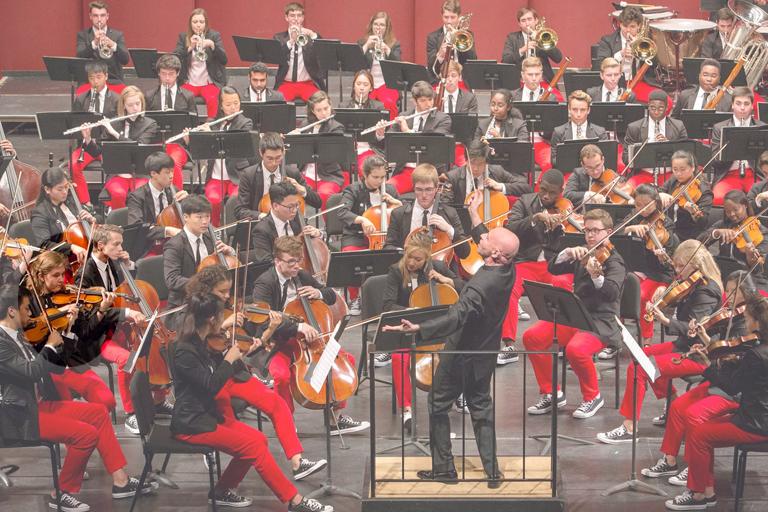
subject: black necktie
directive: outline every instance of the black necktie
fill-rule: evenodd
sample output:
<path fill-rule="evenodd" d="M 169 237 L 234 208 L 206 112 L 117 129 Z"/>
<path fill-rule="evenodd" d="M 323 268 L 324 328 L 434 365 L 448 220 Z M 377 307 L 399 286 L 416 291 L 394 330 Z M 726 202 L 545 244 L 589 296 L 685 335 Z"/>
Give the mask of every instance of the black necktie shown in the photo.
<path fill-rule="evenodd" d="M 282 290 L 282 291 L 280 303 L 280 310 L 282 310 L 285 305 L 286 301 L 287 301 L 288 289 L 290 282 L 291 281 L 287 280 L 283 283 Z"/>
<path fill-rule="evenodd" d="M 289 225 L 287 221 L 284 225 L 284 230 L 285 236 L 290 236 L 289 227 Z"/>
<path fill-rule="evenodd" d="M 422 222 L 422 226 L 425 227 L 427 227 L 429 223 L 429 219 L 428 218 L 429 214 L 429 210 L 423 210 Z"/>
<path fill-rule="evenodd" d="M 706 105 L 706 101 L 708 94 L 707 92 L 702 90 L 701 95 L 700 93 L 701 103 L 701 109 L 704 109 Z"/>
<path fill-rule="evenodd" d="M 479 177 L 475 177 L 474 179 L 474 183 L 475 189 L 479 189 L 480 187 L 480 181 Z"/>
<path fill-rule="evenodd" d="M 261 91 L 256 91 L 256 102 L 260 102 L 262 101 L 261 94 L 262 94 Z"/>
<path fill-rule="evenodd" d="M 159 215 L 165 208 L 165 193 L 161 192 L 158 198 L 158 204 L 159 208 L 157 214 Z"/>
<path fill-rule="evenodd" d="M 195 261 L 196 267 L 198 266 L 201 260 L 201 239 L 199 236 L 196 241 Z"/>
<path fill-rule="evenodd" d="M 450 113 L 454 113 L 454 104 L 453 95 L 449 95 L 448 100 L 448 112 Z"/>
<path fill-rule="evenodd" d="M 167 87 L 166 90 L 165 109 L 169 110 L 173 109 L 173 104 L 171 92 L 171 89 Z"/>
<path fill-rule="evenodd" d="M 416 132 L 420 132 L 423 130 L 424 124 L 424 117 L 420 117 L 418 122 L 418 126 L 416 130 Z"/>
<path fill-rule="evenodd" d="M 269 175 L 270 181 L 270 187 L 275 184 L 275 177 L 274 173 L 270 173 L 270 177 Z"/>
<path fill-rule="evenodd" d="M 530 90 L 532 91 L 529 91 L 529 101 L 534 101 L 534 91 Z"/>
<path fill-rule="evenodd" d="M 606 91 L 605 96 L 605 102 L 610 102 L 611 95 L 610 91 Z"/>
<path fill-rule="evenodd" d="M 296 42 L 294 42 L 293 57 L 293 66 L 291 78 L 291 82 L 298 82 L 298 62 L 299 54 L 298 50 L 299 46 Z"/>
<path fill-rule="evenodd" d="M 108 263 L 107 266 L 105 270 L 106 277 L 106 281 L 105 285 L 106 291 L 110 292 L 114 290 L 113 281 L 111 276 L 111 272 Z"/>

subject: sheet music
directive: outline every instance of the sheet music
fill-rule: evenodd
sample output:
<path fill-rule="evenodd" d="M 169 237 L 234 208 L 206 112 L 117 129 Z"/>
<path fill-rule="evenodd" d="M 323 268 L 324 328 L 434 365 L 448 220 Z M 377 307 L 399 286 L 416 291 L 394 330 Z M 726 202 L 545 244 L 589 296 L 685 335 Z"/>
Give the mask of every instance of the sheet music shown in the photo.
<path fill-rule="evenodd" d="M 312 373 L 310 384 L 315 391 L 319 393 L 326 382 L 327 376 L 336 357 L 340 350 L 341 346 L 336 340 L 334 335 L 327 343 L 322 355 L 318 361 Z"/>
<path fill-rule="evenodd" d="M 622 339 L 624 343 L 629 349 L 634 358 L 638 362 L 649 378 L 651 382 L 653 382 L 660 377 L 660 371 L 652 360 L 648 357 L 634 338 L 617 316 L 615 318 L 622 331 Z"/>

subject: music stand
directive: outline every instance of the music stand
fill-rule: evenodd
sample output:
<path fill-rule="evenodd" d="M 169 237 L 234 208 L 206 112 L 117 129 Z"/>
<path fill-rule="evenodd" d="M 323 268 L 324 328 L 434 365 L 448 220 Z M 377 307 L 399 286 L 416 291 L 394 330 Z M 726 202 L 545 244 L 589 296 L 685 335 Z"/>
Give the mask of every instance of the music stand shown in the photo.
<path fill-rule="evenodd" d="M 448 114 L 451 119 L 451 133 L 454 135 L 456 142 L 462 143 L 468 145 L 473 140 L 478 124 L 478 115 L 475 113 L 450 113 Z"/>
<path fill-rule="evenodd" d="M 705 59 L 700 57 L 688 57 L 683 59 L 683 72 L 687 84 L 698 86 L 699 80 L 698 80 L 701 64 Z M 735 60 L 718 59 L 721 67 L 720 74 L 721 77 L 728 77 L 736 64 Z M 732 87 L 748 85 L 743 67 L 738 73 L 736 78 L 732 84 Z"/>
<path fill-rule="evenodd" d="M 593 102 L 590 107 L 589 120 L 590 122 L 605 128 L 613 133 L 613 138 L 617 139 L 618 135 L 626 133 L 627 125 L 632 122 L 643 119 L 645 115 L 646 106 L 639 104 L 629 104 L 622 102 Z"/>
<path fill-rule="evenodd" d="M 87 122 L 93 122 L 103 119 L 103 115 L 89 112 L 40 112 L 35 114 L 37 129 L 41 141 L 50 140 L 69 140 L 67 150 L 68 154 L 69 168 L 73 169 L 73 141 L 81 138 L 81 132 L 64 135 L 64 132 L 70 129 L 81 125 Z M 92 136 L 98 138 L 101 128 L 92 131 Z M 81 148 L 81 155 L 85 149 Z M 101 176 L 103 184 L 103 172 Z"/>
<path fill-rule="evenodd" d="M 766 102 L 761 102 L 757 104 L 758 108 L 758 119 L 759 119 L 764 122 L 768 123 L 768 103 Z"/>
<path fill-rule="evenodd" d="M 140 144 L 134 141 L 104 141 L 102 144 L 102 166 L 105 174 L 118 174 L 127 173 L 135 175 L 144 176 L 149 174 L 144 165 L 147 157 L 154 152 L 163 151 L 163 144 Z"/>
<path fill-rule="evenodd" d="M 512 103 L 522 114 L 528 126 L 529 133 L 538 132 L 548 133 L 553 131 L 555 127 L 559 126 L 568 122 L 568 118 L 567 105 L 554 102 L 530 102 L 516 101 Z"/>
<path fill-rule="evenodd" d="M 533 145 L 529 140 L 519 141 L 513 137 L 508 138 L 495 138 L 487 139 L 489 146 L 493 150 L 491 155 L 488 158 L 488 163 L 501 165 L 510 172 L 525 173 L 529 175 L 529 183 L 532 183 L 535 163 Z"/>
<path fill-rule="evenodd" d="M 634 206 L 626 204 L 613 204 L 609 203 L 603 204 L 599 204 L 587 203 L 585 206 L 585 212 L 596 209 L 602 209 L 609 213 L 616 227 L 634 211 Z M 620 235 L 612 235 L 611 240 L 616 236 Z"/>
<path fill-rule="evenodd" d="M 403 112 L 407 110 L 407 95 L 412 85 L 418 81 L 425 81 L 431 84 L 431 79 L 427 68 L 424 66 L 402 61 L 381 60 L 380 63 L 384 80 L 387 88 L 393 89 L 401 91 L 399 111 Z"/>
<path fill-rule="evenodd" d="M 581 90 L 585 92 L 590 88 L 604 85 L 599 71 L 574 71 L 566 70 L 564 74 L 563 80 L 565 91 L 565 96 L 568 97 L 570 93 L 576 90 Z"/>
<path fill-rule="evenodd" d="M 138 78 L 157 78 L 157 72 L 155 67 L 157 60 L 165 53 L 159 53 L 157 49 L 135 48 L 129 48 L 128 50 L 135 69 L 136 74 Z"/>
<path fill-rule="evenodd" d="M 551 322 L 553 326 L 552 350 L 558 352 L 560 348 L 558 338 L 558 325 L 567 326 L 584 331 L 597 332 L 592 320 L 591 315 L 578 297 L 570 291 L 547 284 L 524 280 L 523 286 L 531 304 L 539 320 Z M 596 442 L 558 434 L 557 424 L 558 396 L 558 365 L 553 363 L 552 374 L 552 430 L 551 435 L 536 435 L 531 438 L 541 441 L 547 439 L 540 455 L 544 455 L 551 449 L 553 458 L 557 458 L 557 439 L 562 439 L 583 445 L 594 445 Z"/>
<path fill-rule="evenodd" d="M 87 82 L 87 74 L 85 70 L 85 65 L 91 60 L 84 58 L 43 56 L 43 60 L 50 80 L 55 81 L 59 81 L 70 82 L 70 105 L 74 104 L 76 85 Z"/>
<path fill-rule="evenodd" d="M 733 114 L 729 112 L 717 112 L 713 110 L 705 110 L 683 109 L 681 112 L 681 120 L 685 127 L 689 138 L 694 139 L 711 139 L 713 125 L 731 118 Z"/>
<path fill-rule="evenodd" d="M 156 111 L 146 111 L 145 116 L 155 121 L 158 126 L 158 134 L 156 140 L 164 145 L 164 141 L 171 136 L 182 132 L 186 128 L 191 128 L 197 124 L 198 116 L 187 111 L 162 110 Z"/>
<path fill-rule="evenodd" d="M 275 132 L 285 134 L 296 128 L 296 105 L 293 103 L 270 103 L 242 102 L 241 107 L 244 116 L 252 120 L 253 124 L 253 130 L 260 133 L 271 132 Z"/>
<path fill-rule="evenodd" d="M 375 377 L 375 371 L 372 357 L 374 352 L 391 352 L 408 350 L 410 354 L 410 365 L 412 393 L 412 421 L 409 438 L 405 439 L 405 426 L 401 421 L 401 444 L 381 450 L 376 453 L 387 453 L 397 449 L 401 449 L 401 461 L 404 461 L 406 446 L 412 446 L 426 455 L 431 455 L 431 451 L 427 447 L 417 436 L 417 411 L 415 365 L 416 361 L 415 354 L 419 347 L 432 344 L 438 340 L 423 339 L 415 333 L 407 333 L 392 331 L 384 331 L 382 327 L 400 325 L 403 319 L 419 324 L 427 320 L 440 317 L 445 315 L 450 306 L 441 305 L 423 308 L 385 312 L 381 314 L 373 341 L 373 350 L 369 349 L 369 363 L 371 375 Z M 372 414 L 372 421 L 376 420 Z M 405 467 L 403 463 L 400 467 Z"/>
<path fill-rule="evenodd" d="M 469 60 L 463 65 L 462 76 L 465 83 L 470 89 L 477 90 L 486 90 L 493 91 L 503 87 L 511 90 L 518 88 L 520 83 L 520 67 L 515 64 L 501 63 L 491 60 Z"/>
<path fill-rule="evenodd" d="M 721 273 L 721 276 L 725 279 L 731 274 L 736 271 L 743 270 L 748 270 L 744 264 L 735 259 L 726 256 L 714 255 L 714 259 Z"/>
<path fill-rule="evenodd" d="M 131 261 L 137 261 L 145 255 L 154 243 L 149 238 L 149 233 L 152 226 L 148 223 L 136 223 L 128 226 L 123 226 L 123 238 L 122 247 L 129 253 Z"/>
<path fill-rule="evenodd" d="M 443 165 L 449 167 L 453 162 L 455 154 L 455 144 L 453 135 L 436 134 L 387 132 L 385 136 L 385 157 L 388 162 L 416 162 L 417 166 L 420 162 L 428 162 L 436 166 Z"/>
<path fill-rule="evenodd" d="M 334 119 L 344 126 L 345 132 L 353 136 L 355 143 L 355 147 L 357 142 L 365 142 L 369 144 L 375 144 L 377 140 L 374 132 L 361 136 L 360 132 L 375 125 L 381 120 L 389 120 L 389 112 L 385 110 L 382 111 L 370 109 L 344 109 L 338 108 L 334 110 L 335 115 Z"/>
<path fill-rule="evenodd" d="M 241 60 L 248 62 L 263 62 L 269 64 L 280 64 L 283 59 L 283 52 L 280 42 L 271 38 L 261 38 L 233 35 L 232 37 Z"/>
<path fill-rule="evenodd" d="M 614 140 L 601 141 L 593 139 L 584 139 L 580 140 L 566 140 L 552 149 L 556 156 L 553 160 L 553 166 L 563 172 L 571 172 L 576 168 L 581 167 L 581 159 L 580 154 L 583 147 L 589 144 L 598 146 L 601 150 L 605 158 L 605 164 L 607 168 L 615 168 L 618 161 L 618 142 Z"/>
<path fill-rule="evenodd" d="M 325 71 L 327 75 L 330 70 L 338 71 L 339 81 L 339 102 L 343 102 L 343 94 L 342 77 L 344 72 L 355 73 L 362 69 L 368 69 L 369 65 L 360 45 L 353 43 L 344 43 L 338 40 L 316 39 L 314 43 L 318 58 L 320 68 Z"/>
<path fill-rule="evenodd" d="M 729 143 L 720 156 L 720 160 L 724 161 L 745 160 L 757 160 L 762 152 L 768 148 L 768 126 L 754 127 L 737 127 L 729 126 L 723 128 L 721 141 L 723 145 Z M 742 178 L 744 177 L 742 168 Z"/>
<path fill-rule="evenodd" d="M 691 140 L 685 140 L 681 141 L 675 141 L 653 142 L 646 144 L 636 156 L 635 151 L 635 145 L 629 148 L 630 154 L 630 158 L 633 158 L 633 169 L 643 169 L 648 168 L 653 169 L 653 184 L 658 187 L 658 175 L 660 170 L 671 166 L 672 155 L 679 150 L 684 150 L 689 152 L 694 155 L 696 151 L 696 142 Z"/>

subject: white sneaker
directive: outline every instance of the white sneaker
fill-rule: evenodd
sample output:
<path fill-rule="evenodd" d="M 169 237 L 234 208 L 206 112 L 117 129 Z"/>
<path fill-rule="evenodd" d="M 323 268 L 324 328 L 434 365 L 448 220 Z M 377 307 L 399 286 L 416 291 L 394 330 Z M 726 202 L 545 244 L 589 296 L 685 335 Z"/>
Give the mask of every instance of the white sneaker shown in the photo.
<path fill-rule="evenodd" d="M 680 472 L 679 473 L 668 478 L 668 482 L 672 485 L 684 487 L 687 486 L 688 474 L 688 466 Z"/>
<path fill-rule="evenodd" d="M 359 316 L 361 313 L 361 304 L 360 297 L 359 297 L 351 301 L 350 300 L 349 309 L 349 314 L 353 316 Z"/>
<path fill-rule="evenodd" d="M 392 363 L 391 362 L 392 358 L 390 353 L 379 353 L 374 356 L 374 365 L 376 368 L 385 367 Z"/>
<path fill-rule="evenodd" d="M 604 401 L 600 395 L 592 400 L 588 401 L 583 401 L 574 412 L 572 415 L 575 418 L 580 419 L 584 419 L 592 417 L 599 409 L 603 407 Z"/>
<path fill-rule="evenodd" d="M 507 345 L 503 347 L 501 352 L 497 354 L 497 365 L 504 365 L 515 362 L 519 361 L 519 355 L 514 345 Z"/>
<path fill-rule="evenodd" d="M 519 304 L 518 305 L 518 319 L 522 321 L 527 321 L 531 319 L 531 318 L 530 314 L 526 312 L 524 308 Z"/>

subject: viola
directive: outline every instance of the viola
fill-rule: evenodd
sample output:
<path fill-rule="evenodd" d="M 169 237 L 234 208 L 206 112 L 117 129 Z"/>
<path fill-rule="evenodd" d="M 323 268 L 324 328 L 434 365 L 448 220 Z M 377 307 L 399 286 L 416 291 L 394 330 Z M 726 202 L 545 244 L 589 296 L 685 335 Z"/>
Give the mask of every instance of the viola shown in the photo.
<path fill-rule="evenodd" d="M 737 359 L 740 355 L 740 353 L 745 351 L 749 348 L 748 344 L 759 339 L 757 333 L 723 340 L 710 341 L 704 348 L 703 351 L 711 361 L 725 361 Z M 679 358 L 673 358 L 671 363 L 679 365 L 686 359 L 697 359 L 699 356 L 699 352 L 691 350 Z"/>
<path fill-rule="evenodd" d="M 383 201 L 378 205 L 369 208 L 361 215 L 375 226 L 375 232 L 367 236 L 370 250 L 378 250 L 383 249 L 385 243 L 392 210 L 398 208 L 389 208 L 387 204 L 383 199 L 385 192 L 386 194 L 385 183 L 382 181 L 380 193 Z"/>
<path fill-rule="evenodd" d="M 692 274 L 682 281 L 675 282 L 669 286 L 661 297 L 657 301 L 653 303 L 653 307 L 664 308 L 674 305 L 686 297 L 700 284 L 706 284 L 707 280 L 700 270 L 696 270 Z M 650 307 L 643 316 L 648 321 L 653 321 L 654 315 Z"/>
<path fill-rule="evenodd" d="M 634 192 L 632 185 L 628 182 L 620 183 L 622 177 L 611 169 L 605 169 L 597 179 L 593 179 L 590 188 L 591 193 L 604 195 L 608 201 L 613 204 L 627 204 L 631 202 L 633 198 L 631 194 Z"/>
<path fill-rule="evenodd" d="M 564 232 L 569 233 L 583 233 L 584 229 L 583 224 L 583 216 L 579 214 L 574 213 L 574 207 L 570 200 L 561 196 L 555 203 L 555 204 L 547 209 L 548 213 L 559 216 Z"/>
<path fill-rule="evenodd" d="M 673 197 L 677 197 L 677 203 L 678 207 L 683 209 L 687 206 L 690 206 L 692 210 L 691 215 L 694 220 L 698 220 L 704 216 L 704 212 L 699 207 L 697 203 L 701 198 L 703 193 L 701 187 L 700 179 L 696 178 L 684 183 L 678 183 L 673 190 L 671 194 Z"/>

